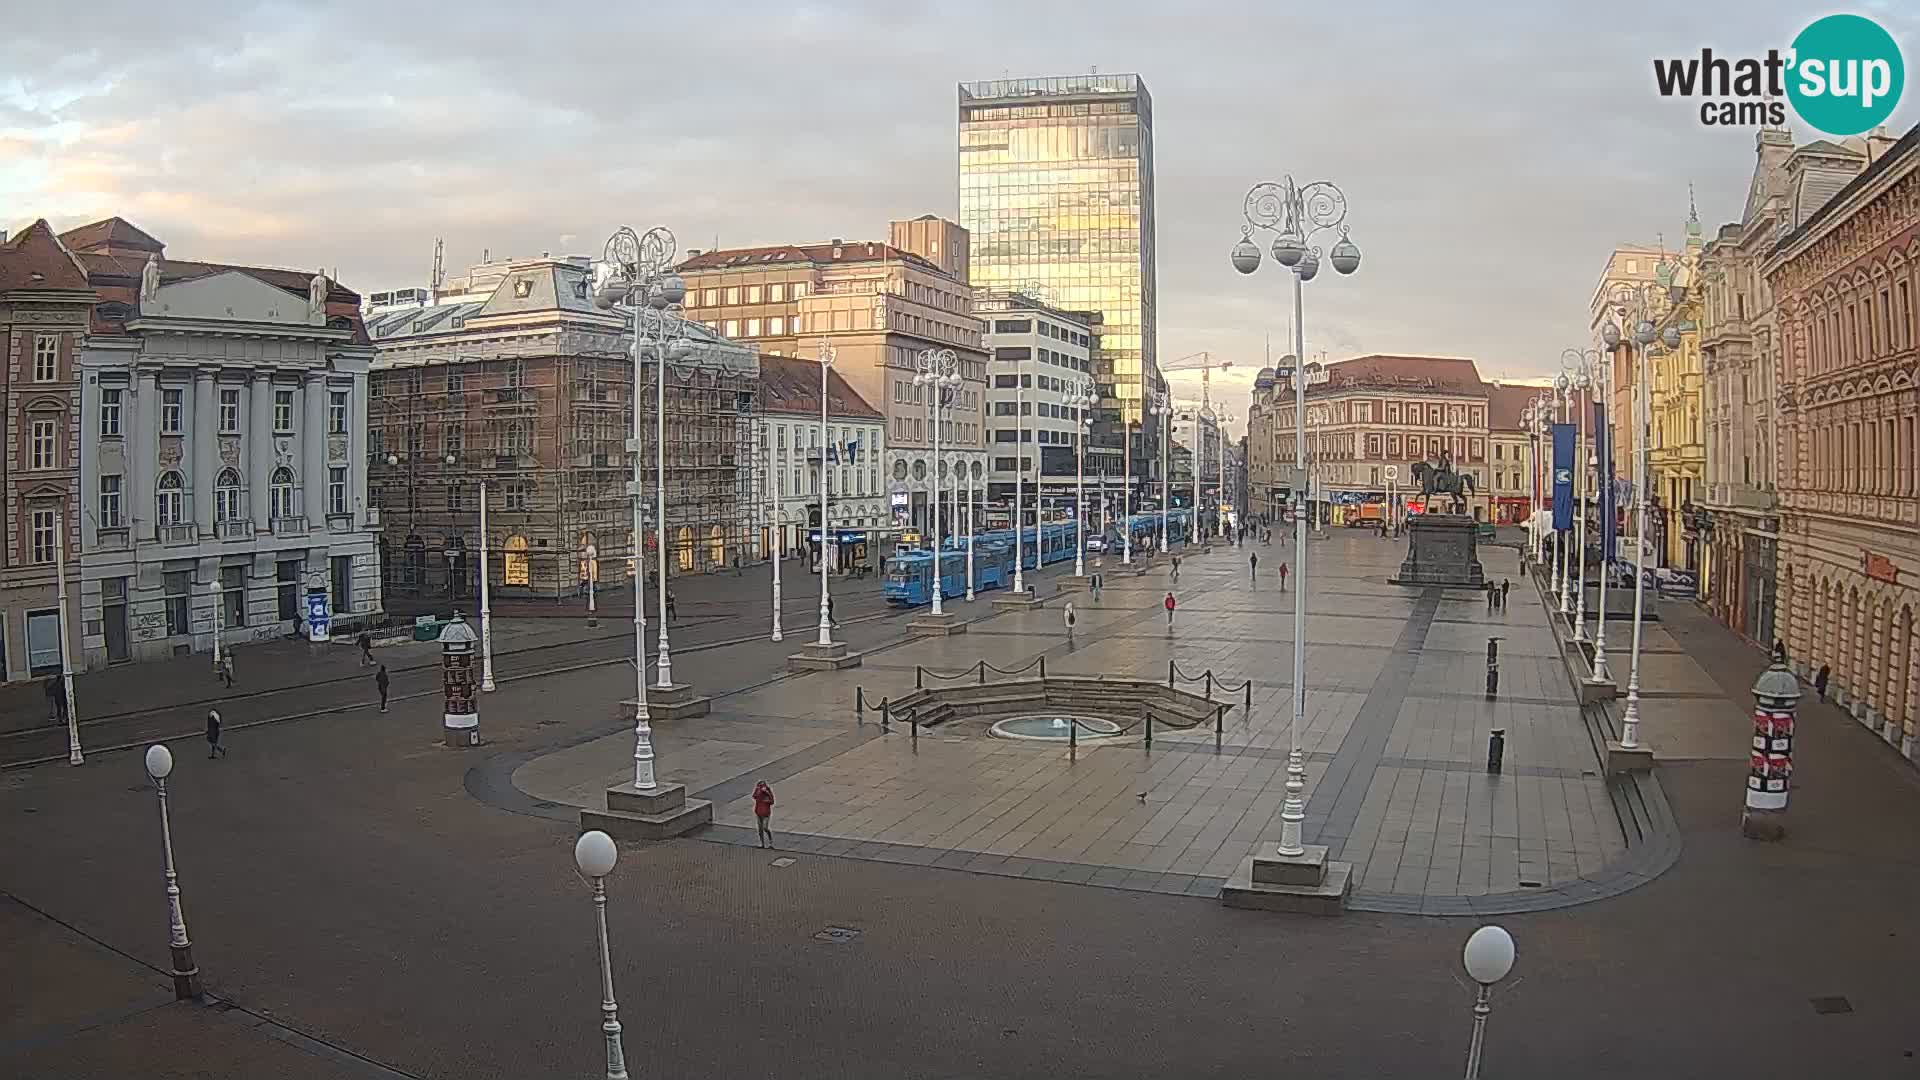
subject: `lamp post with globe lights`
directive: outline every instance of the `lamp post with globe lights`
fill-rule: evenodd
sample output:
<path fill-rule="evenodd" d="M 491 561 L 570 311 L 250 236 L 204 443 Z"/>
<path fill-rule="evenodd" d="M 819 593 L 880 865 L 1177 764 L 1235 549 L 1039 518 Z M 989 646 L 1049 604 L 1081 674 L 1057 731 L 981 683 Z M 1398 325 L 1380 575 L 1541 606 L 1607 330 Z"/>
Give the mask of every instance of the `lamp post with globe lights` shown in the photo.
<path fill-rule="evenodd" d="M 184 918 L 171 838 L 166 782 L 173 766 L 173 757 L 165 745 L 156 743 L 148 747 L 145 757 L 145 769 L 156 786 L 162 834 L 172 974 L 177 1000 L 198 999 L 201 995 L 198 969 L 193 959 L 191 944 Z"/>
<path fill-rule="evenodd" d="M 574 856 L 577 868 L 590 882 L 594 901 L 602 995 L 602 1029 L 605 1042 L 607 1080 L 625 1080 L 628 1076 L 624 1056 L 621 1025 L 614 993 L 606 912 L 607 895 L 604 880 L 617 863 L 617 847 L 609 835 L 603 831 L 591 830 L 580 835 L 576 842 Z"/>
<path fill-rule="evenodd" d="M 1557 611 L 1563 618 L 1571 614 L 1571 591 L 1573 568 L 1570 558 L 1570 545 L 1560 529 L 1556 528 L 1556 551 Z M 1572 377 L 1563 370 L 1555 377 L 1554 388 L 1559 415 L 1559 422 L 1564 423 L 1569 420 L 1573 411 L 1571 399 L 1573 387 Z M 1558 473 L 1557 450 L 1555 454 L 1554 477 L 1556 490 L 1559 482 Z"/>
<path fill-rule="evenodd" d="M 1293 380 L 1295 395 L 1295 477 L 1306 474 L 1303 285 L 1318 276 L 1321 249 L 1311 243 L 1317 233 L 1339 230 L 1339 238 L 1328 254 L 1328 261 L 1343 277 L 1357 271 L 1362 255 L 1346 230 L 1347 199 L 1336 185 L 1320 180 L 1298 188 L 1290 176 L 1279 183 L 1262 183 L 1250 189 L 1244 201 L 1243 238 L 1232 248 L 1232 264 L 1242 274 L 1251 274 L 1260 266 L 1261 248 L 1251 240 L 1255 228 L 1276 234 L 1271 250 L 1275 263 L 1292 271 L 1296 368 Z M 1294 612 L 1293 703 L 1289 726 L 1289 747 L 1279 855 L 1295 857 L 1306 854 L 1301 835 L 1304 818 L 1305 767 L 1297 730 L 1304 723 L 1305 677 L 1306 516 L 1295 511 L 1296 577 Z"/>
<path fill-rule="evenodd" d="M 1562 355 L 1562 361 L 1569 373 L 1576 396 L 1575 417 L 1576 428 L 1574 488 L 1577 512 L 1575 555 L 1576 565 L 1574 640 L 1581 643 L 1588 639 L 1585 627 L 1585 558 L 1587 527 L 1587 506 L 1592 486 L 1588 477 L 1589 461 L 1587 418 L 1598 374 L 1599 352 L 1595 349 L 1567 348 Z"/>
<path fill-rule="evenodd" d="M 1171 441 L 1172 419 L 1175 410 L 1169 395 L 1162 393 L 1155 393 L 1146 411 L 1155 417 L 1160 443 L 1162 447 L 1159 540 L 1159 552 L 1164 555 L 1169 552 L 1168 525 L 1169 481 L 1168 454 Z"/>
<path fill-rule="evenodd" d="M 1463 950 L 1463 964 L 1468 974 L 1478 985 L 1473 1011 L 1473 1026 L 1465 1073 L 1466 1080 L 1478 1080 L 1482 1055 L 1486 1023 L 1490 1012 L 1490 995 L 1492 987 L 1510 973 L 1517 954 L 1512 937 L 1503 927 L 1488 925 L 1479 928 L 1470 936 Z"/>
<path fill-rule="evenodd" d="M 658 226 L 641 235 L 622 225 L 606 242 L 603 260 L 593 266 L 593 296 L 597 307 L 605 312 L 624 302 L 634 314 L 631 344 L 633 421 L 627 448 L 632 460 L 632 508 L 636 699 L 635 787 L 646 792 L 657 788 L 648 702 L 645 648 L 644 559 L 644 462 L 640 403 L 644 397 L 643 354 L 652 354 L 657 364 L 656 435 L 658 450 L 656 483 L 659 493 L 657 532 L 661 595 L 659 657 L 661 686 L 671 688 L 665 609 L 666 571 L 664 445 L 664 390 L 666 365 L 670 360 L 684 358 L 690 349 L 683 337 L 671 333 L 670 311 L 685 298 L 685 282 L 670 269 L 677 245 L 672 232 Z"/>
<path fill-rule="evenodd" d="M 1087 436 L 1092 420 L 1090 410 L 1099 400 L 1091 381 L 1085 381 L 1066 395 L 1065 403 L 1074 413 L 1077 418 L 1075 513 L 1076 519 L 1075 541 L 1076 547 L 1075 578 L 1085 579 L 1085 554 L 1084 531 L 1087 515 L 1084 499 L 1084 456 Z"/>
<path fill-rule="evenodd" d="M 962 519 L 966 534 L 966 584 L 965 599 L 970 602 L 976 598 L 975 581 L 974 530 L 973 510 L 976 475 L 971 471 L 968 461 L 963 457 L 955 457 L 954 464 L 957 474 L 963 479 L 966 493 L 965 507 Z"/>
<path fill-rule="evenodd" d="M 1131 451 L 1133 444 L 1133 428 L 1137 422 L 1127 422 L 1123 450 L 1123 503 L 1120 533 L 1122 541 L 1122 564 L 1132 564 L 1131 521 L 1131 496 L 1132 492 Z"/>
<path fill-rule="evenodd" d="M 939 427 L 942 408 L 950 404 L 948 399 L 960 388 L 959 359 L 954 349 L 932 348 L 919 353 L 917 359 L 918 373 L 913 377 L 914 384 L 927 389 L 932 446 L 931 462 L 932 482 L 931 518 L 933 554 L 932 567 L 932 616 L 944 616 L 941 559 L 941 473 Z M 1016 591 L 1020 590 L 1016 568 Z"/>
<path fill-rule="evenodd" d="M 1630 648 L 1630 666 L 1626 706 L 1623 712 L 1619 746 L 1626 750 L 1637 750 L 1640 715 L 1640 677 L 1647 520 L 1648 395 L 1647 374 L 1650 347 L 1658 335 L 1651 317 L 1651 299 L 1646 289 L 1619 282 L 1608 296 L 1615 313 L 1601 326 L 1602 341 L 1609 350 L 1619 346 L 1624 336 L 1615 316 L 1632 324 L 1628 338 L 1638 350 L 1634 420 L 1634 473 L 1632 483 L 1636 516 L 1635 539 L 1636 546 L 1633 625 Z M 1673 331 L 1674 345 L 1678 345 L 1678 332 Z"/>
<path fill-rule="evenodd" d="M 830 339 L 822 341 L 816 353 L 821 376 L 821 411 L 820 432 L 821 456 L 820 553 L 819 565 L 821 581 L 818 614 L 816 646 L 827 648 L 833 645 L 831 634 L 832 626 L 827 549 L 830 515 L 830 473 L 826 466 L 826 452 L 829 445 L 828 426 L 828 373 L 837 358 L 837 350 Z"/>
<path fill-rule="evenodd" d="M 1214 501 L 1215 531 L 1216 538 L 1225 538 L 1228 534 L 1227 515 L 1220 510 L 1220 505 L 1227 502 L 1226 468 L 1228 443 L 1227 428 L 1234 418 L 1226 410 L 1216 412 L 1214 419 L 1217 427 L 1219 450 L 1216 456 L 1218 482 Z"/>

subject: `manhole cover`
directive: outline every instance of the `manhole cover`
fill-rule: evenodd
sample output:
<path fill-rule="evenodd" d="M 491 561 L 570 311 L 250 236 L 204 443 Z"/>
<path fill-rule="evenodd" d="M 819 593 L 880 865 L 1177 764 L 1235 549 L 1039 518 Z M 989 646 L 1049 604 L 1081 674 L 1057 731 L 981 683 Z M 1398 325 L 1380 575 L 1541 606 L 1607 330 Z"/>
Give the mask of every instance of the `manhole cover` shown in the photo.
<path fill-rule="evenodd" d="M 833 943 L 843 943 L 850 942 L 861 934 L 861 930 L 850 928 L 830 926 L 813 935 L 815 940 Z"/>
<path fill-rule="evenodd" d="M 1825 996 L 1811 998 L 1810 1002 L 1816 1014 L 1824 1015 L 1852 1013 L 1852 1007 L 1848 998 L 1844 996 Z"/>
<path fill-rule="evenodd" d="M 776 868 L 785 868 L 795 864 L 796 860 L 790 857 L 782 857 L 774 859 L 771 865 Z"/>

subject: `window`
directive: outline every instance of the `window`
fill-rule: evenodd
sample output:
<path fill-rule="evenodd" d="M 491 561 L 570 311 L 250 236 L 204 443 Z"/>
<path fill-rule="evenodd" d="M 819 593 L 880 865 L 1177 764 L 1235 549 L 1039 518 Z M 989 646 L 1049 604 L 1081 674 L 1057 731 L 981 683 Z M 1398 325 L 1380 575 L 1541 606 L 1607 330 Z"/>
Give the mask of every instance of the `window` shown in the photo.
<path fill-rule="evenodd" d="M 101 476 L 98 505 L 97 524 L 100 529 L 118 529 L 124 527 L 123 512 L 123 477 L 117 474 Z"/>
<path fill-rule="evenodd" d="M 330 559 L 331 577 L 330 597 L 333 609 L 337 613 L 347 613 L 353 611 L 353 601 L 351 585 L 352 577 L 352 556 L 335 556 Z"/>
<path fill-rule="evenodd" d="M 237 522 L 245 519 L 244 493 L 239 472 L 232 468 L 225 468 L 217 476 L 214 489 L 216 517 L 216 523 Z"/>
<path fill-rule="evenodd" d="M 808 293 L 809 285 L 805 282 L 795 282 L 790 284 L 790 299 L 797 301 L 805 297 Z"/>
<path fill-rule="evenodd" d="M 57 438 L 58 421 L 51 419 L 35 419 L 31 421 L 29 444 L 29 468 L 34 469 L 52 469 L 58 467 Z"/>
<path fill-rule="evenodd" d="M 503 562 L 504 584 L 511 586 L 527 586 L 530 582 L 530 570 L 527 541 L 523 536 L 513 535 L 505 540 Z"/>
<path fill-rule="evenodd" d="M 58 373 L 59 336 L 50 334 L 36 335 L 34 344 L 33 361 L 33 378 L 35 382 L 57 382 Z"/>
<path fill-rule="evenodd" d="M 278 617 L 282 622 L 301 618 L 300 603 L 300 580 L 303 568 L 303 561 L 295 559 L 278 561 L 276 565 L 276 592 Z"/>
<path fill-rule="evenodd" d="M 762 302 L 761 298 L 762 292 L 761 286 L 747 286 L 747 295 L 746 302 L 750 304 L 758 304 Z"/>
<path fill-rule="evenodd" d="M 778 283 L 767 286 L 767 300 L 776 303 L 784 301 L 784 286 Z"/>
<path fill-rule="evenodd" d="M 720 293 L 718 289 L 710 288 L 702 291 L 703 299 L 703 305 L 709 307 L 716 306 L 719 302 Z"/>
<path fill-rule="evenodd" d="M 344 467 L 330 467 L 329 472 L 328 495 L 328 514 L 336 516 L 345 516 L 348 512 L 348 469 Z"/>
<path fill-rule="evenodd" d="M 222 389 L 219 393 L 219 431 L 223 433 L 237 433 L 239 429 L 240 393 L 239 389 Z"/>
<path fill-rule="evenodd" d="M 723 336 L 731 339 L 739 337 L 739 327 L 740 325 L 738 320 L 726 320 L 723 324 Z"/>
<path fill-rule="evenodd" d="M 121 433 L 121 406 L 123 390 L 115 388 L 101 390 L 100 423 L 100 437 L 119 437 Z"/>
<path fill-rule="evenodd" d="M 457 455 L 464 451 L 464 425 L 458 421 L 449 421 L 443 425 L 442 431 L 444 452 L 448 454 Z"/>
<path fill-rule="evenodd" d="M 459 399 L 464 393 L 464 373 L 451 371 L 446 374 L 446 391 L 449 398 Z"/>
<path fill-rule="evenodd" d="M 183 401 L 184 391 L 179 389 L 162 390 L 161 428 L 162 434 L 181 434 L 183 426 Z"/>
<path fill-rule="evenodd" d="M 766 331 L 769 336 L 780 336 L 785 332 L 784 319 L 780 317 L 772 317 L 767 320 L 767 327 Z"/>
<path fill-rule="evenodd" d="M 163 573 L 163 588 L 168 636 L 178 636 L 190 633 L 189 611 L 190 603 L 190 571 L 169 571 Z"/>
<path fill-rule="evenodd" d="M 294 429 L 294 392 L 290 390 L 276 390 L 274 394 L 274 430 L 279 433 L 291 433 Z"/>
<path fill-rule="evenodd" d="M 459 484 L 449 484 L 446 488 L 446 510 L 457 512 L 464 511 L 466 503 L 466 490 L 464 486 Z"/>
<path fill-rule="evenodd" d="M 219 568 L 219 608 L 224 627 L 244 627 L 246 623 L 246 588 L 245 579 L 246 567 L 242 565 L 228 565 Z"/>
<path fill-rule="evenodd" d="M 527 510 L 529 505 L 528 486 L 522 482 L 509 482 L 504 485 L 504 506 L 506 510 L 523 512 Z"/>
<path fill-rule="evenodd" d="M 329 396 L 329 432 L 335 434 L 346 434 L 348 430 L 348 393 L 344 391 L 332 391 Z"/>
<path fill-rule="evenodd" d="M 298 517 L 297 494 L 293 472 L 289 467 L 281 466 L 274 470 L 270 478 L 270 496 L 271 518 L 275 520 L 292 519 Z"/>
<path fill-rule="evenodd" d="M 37 565 L 50 565 L 56 561 L 55 546 L 59 515 L 58 505 L 33 505 L 30 514 L 30 563 Z"/>
<path fill-rule="evenodd" d="M 156 523 L 163 527 L 182 525 L 186 516 L 185 496 L 183 478 L 179 472 L 170 470 L 160 477 L 156 497 Z"/>
<path fill-rule="evenodd" d="M 725 303 L 730 306 L 737 305 L 740 303 L 740 291 L 739 287 L 727 287 L 725 290 Z"/>
<path fill-rule="evenodd" d="M 760 336 L 761 326 L 761 320 L 758 318 L 750 318 L 746 320 L 746 336 L 751 337 L 756 337 Z"/>

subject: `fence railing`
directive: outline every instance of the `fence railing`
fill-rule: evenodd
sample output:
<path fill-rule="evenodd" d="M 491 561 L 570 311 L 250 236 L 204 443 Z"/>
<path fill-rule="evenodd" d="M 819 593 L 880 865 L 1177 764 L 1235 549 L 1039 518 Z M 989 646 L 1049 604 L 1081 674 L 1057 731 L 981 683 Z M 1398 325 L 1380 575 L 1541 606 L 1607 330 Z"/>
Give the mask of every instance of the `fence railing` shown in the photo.
<path fill-rule="evenodd" d="M 1003 669 L 980 659 L 975 665 L 957 671 L 947 672 L 919 665 L 915 667 L 915 689 L 925 689 L 924 680 L 929 676 L 938 680 L 955 681 L 974 675 L 977 684 L 986 685 L 988 671 L 1010 676 L 1020 675 L 1037 667 L 1039 675 L 1043 680 L 1046 676 L 1046 657 L 1042 655 L 1019 668 Z"/>
<path fill-rule="evenodd" d="M 1246 680 L 1236 687 L 1220 679 L 1209 669 L 1198 675 L 1189 675 L 1180 669 L 1175 661 L 1169 659 L 1167 683 L 1168 689 L 1176 689 L 1179 682 L 1197 683 L 1205 682 L 1205 698 L 1212 701 L 1216 689 L 1225 694 L 1243 694 L 1242 708 L 1251 715 L 1251 679 Z"/>

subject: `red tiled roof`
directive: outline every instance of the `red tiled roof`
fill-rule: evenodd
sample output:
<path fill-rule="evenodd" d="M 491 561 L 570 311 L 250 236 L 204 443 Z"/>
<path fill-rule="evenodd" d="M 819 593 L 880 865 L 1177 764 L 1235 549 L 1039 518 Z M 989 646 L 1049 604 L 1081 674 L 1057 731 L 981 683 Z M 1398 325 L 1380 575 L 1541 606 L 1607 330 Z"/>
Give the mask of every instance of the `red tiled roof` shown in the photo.
<path fill-rule="evenodd" d="M 816 362 L 795 358 L 764 355 L 760 357 L 761 387 L 761 408 L 766 413 L 797 413 L 818 416 L 820 411 L 820 370 Z M 873 408 L 836 372 L 828 370 L 828 408 L 830 417 L 884 419 L 883 414 Z"/>
<path fill-rule="evenodd" d="M 0 292 L 19 290 L 85 290 L 89 288 L 88 277 L 71 252 L 65 248 L 44 219 L 39 219 L 0 246 Z"/>
<path fill-rule="evenodd" d="M 116 216 L 70 230 L 61 236 L 62 241 L 74 252 L 98 252 L 113 248 L 118 248 L 163 254 L 164 246 L 159 240 L 122 218 Z"/>
<path fill-rule="evenodd" d="M 1370 355 L 1327 364 L 1327 382 L 1308 386 L 1309 393 L 1375 387 L 1386 389 L 1435 389 L 1458 393 L 1483 394 L 1485 386 L 1473 361 L 1466 358 L 1422 357 L 1389 355 Z"/>
<path fill-rule="evenodd" d="M 939 267 L 920 256 L 882 242 L 848 241 L 837 245 L 830 243 L 799 245 L 790 244 L 707 251 L 682 261 L 677 268 L 680 272 L 728 269 L 775 269 L 803 265 L 830 265 L 882 261 L 910 263 L 939 272 Z"/>
<path fill-rule="evenodd" d="M 1536 386 L 1503 384 L 1489 384 L 1487 390 L 1489 399 L 1488 418 L 1489 430 L 1497 432 L 1521 432 L 1525 430 L 1522 415 L 1529 403 L 1544 389 Z"/>

